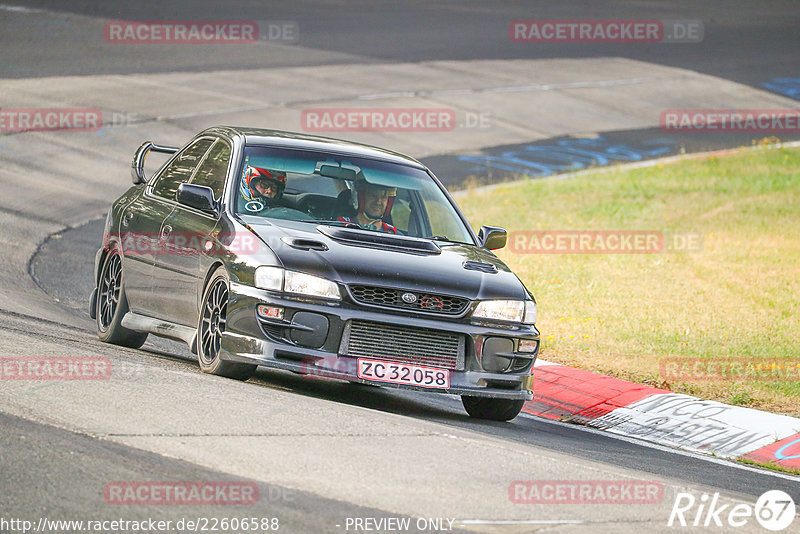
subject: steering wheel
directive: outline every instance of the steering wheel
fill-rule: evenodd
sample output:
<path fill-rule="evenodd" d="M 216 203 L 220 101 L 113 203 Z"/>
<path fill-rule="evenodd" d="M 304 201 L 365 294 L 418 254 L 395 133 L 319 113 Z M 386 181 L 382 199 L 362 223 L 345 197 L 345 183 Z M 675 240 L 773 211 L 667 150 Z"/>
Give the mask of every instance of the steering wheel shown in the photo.
<path fill-rule="evenodd" d="M 296 209 L 306 212 L 313 219 L 321 219 L 330 217 L 334 202 L 332 198 L 330 202 L 325 202 L 321 197 L 309 195 L 305 197 L 296 204 Z"/>

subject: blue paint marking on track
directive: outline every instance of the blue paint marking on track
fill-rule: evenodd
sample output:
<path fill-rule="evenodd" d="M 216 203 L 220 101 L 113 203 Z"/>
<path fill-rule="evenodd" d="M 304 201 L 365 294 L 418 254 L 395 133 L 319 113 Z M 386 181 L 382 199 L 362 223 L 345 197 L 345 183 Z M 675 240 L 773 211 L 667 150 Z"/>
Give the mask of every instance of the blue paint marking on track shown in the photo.
<path fill-rule="evenodd" d="M 676 151 L 676 142 L 671 139 L 654 139 L 643 142 L 641 147 L 634 147 L 625 143 L 611 142 L 602 137 L 594 138 L 564 139 L 550 145 L 527 145 L 517 150 L 504 151 L 497 155 L 466 155 L 458 157 L 461 162 L 480 164 L 473 170 L 478 173 L 488 167 L 495 169 L 537 177 L 548 176 L 556 173 L 577 170 L 592 166 L 605 166 L 615 162 L 634 162 L 665 155 Z"/>
<path fill-rule="evenodd" d="M 774 78 L 765 83 L 762 83 L 761 86 L 771 91 L 779 93 L 792 98 L 800 100 L 800 78 L 790 78 Z"/>
<path fill-rule="evenodd" d="M 800 444 L 800 439 L 799 439 L 785 445 L 779 449 L 775 451 L 774 455 L 777 459 L 781 460 L 785 460 L 794 459 L 800 458 L 800 454 L 793 455 L 791 456 L 787 456 L 784 454 L 788 448 L 796 444 Z"/>

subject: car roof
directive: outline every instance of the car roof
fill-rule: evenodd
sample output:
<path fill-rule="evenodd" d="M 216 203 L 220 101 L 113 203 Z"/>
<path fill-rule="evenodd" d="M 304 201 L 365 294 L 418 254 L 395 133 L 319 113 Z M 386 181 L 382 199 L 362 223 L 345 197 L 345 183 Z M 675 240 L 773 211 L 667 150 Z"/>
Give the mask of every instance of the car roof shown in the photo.
<path fill-rule="evenodd" d="M 246 145 L 255 146 L 266 146 L 291 148 L 332 152 L 344 155 L 370 158 L 408 165 L 423 169 L 427 168 L 415 159 L 406 155 L 377 147 L 349 141 L 286 131 L 245 127 L 217 126 L 205 130 L 202 134 L 221 134 L 230 137 L 243 137 Z"/>

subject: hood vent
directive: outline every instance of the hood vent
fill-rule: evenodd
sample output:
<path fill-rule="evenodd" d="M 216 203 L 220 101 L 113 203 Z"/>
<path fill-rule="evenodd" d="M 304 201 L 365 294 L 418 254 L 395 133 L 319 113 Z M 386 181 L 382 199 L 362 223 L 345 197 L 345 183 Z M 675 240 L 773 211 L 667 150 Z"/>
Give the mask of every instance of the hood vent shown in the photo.
<path fill-rule="evenodd" d="M 293 238 L 283 237 L 282 241 L 291 247 L 302 250 L 306 250 L 327 251 L 328 249 L 327 245 L 320 241 L 312 239 Z"/>
<path fill-rule="evenodd" d="M 410 253 L 425 254 L 441 254 L 441 249 L 430 240 L 406 236 L 341 227 L 321 225 L 317 227 L 317 231 L 333 239 L 349 245 L 393 250 Z"/>
<path fill-rule="evenodd" d="M 468 260 L 463 263 L 464 269 L 469 270 L 473 270 L 488 273 L 496 273 L 499 271 L 495 265 L 478 261 Z"/>

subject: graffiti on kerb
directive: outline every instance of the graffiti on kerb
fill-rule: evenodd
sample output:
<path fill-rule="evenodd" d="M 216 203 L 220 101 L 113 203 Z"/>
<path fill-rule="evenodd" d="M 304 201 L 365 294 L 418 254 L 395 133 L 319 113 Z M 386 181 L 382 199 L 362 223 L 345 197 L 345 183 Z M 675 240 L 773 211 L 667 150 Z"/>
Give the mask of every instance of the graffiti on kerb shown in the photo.
<path fill-rule="evenodd" d="M 797 445 L 800 447 L 800 438 L 783 446 L 774 453 L 775 458 L 779 460 L 787 460 L 796 459 L 800 458 L 800 450 L 797 450 L 798 454 L 788 455 L 787 452 L 790 447 Z"/>
<path fill-rule="evenodd" d="M 635 162 L 676 152 L 676 141 L 669 139 L 653 139 L 642 143 L 645 147 L 634 147 L 625 143 L 613 142 L 602 137 L 592 138 L 564 139 L 550 145 L 527 145 L 520 149 L 505 151 L 495 155 L 465 155 L 459 157 L 459 161 L 478 164 L 472 171 L 482 172 L 489 168 L 532 176 L 546 176 L 556 173 L 581 169 L 591 166 L 605 166 L 615 162 Z"/>

